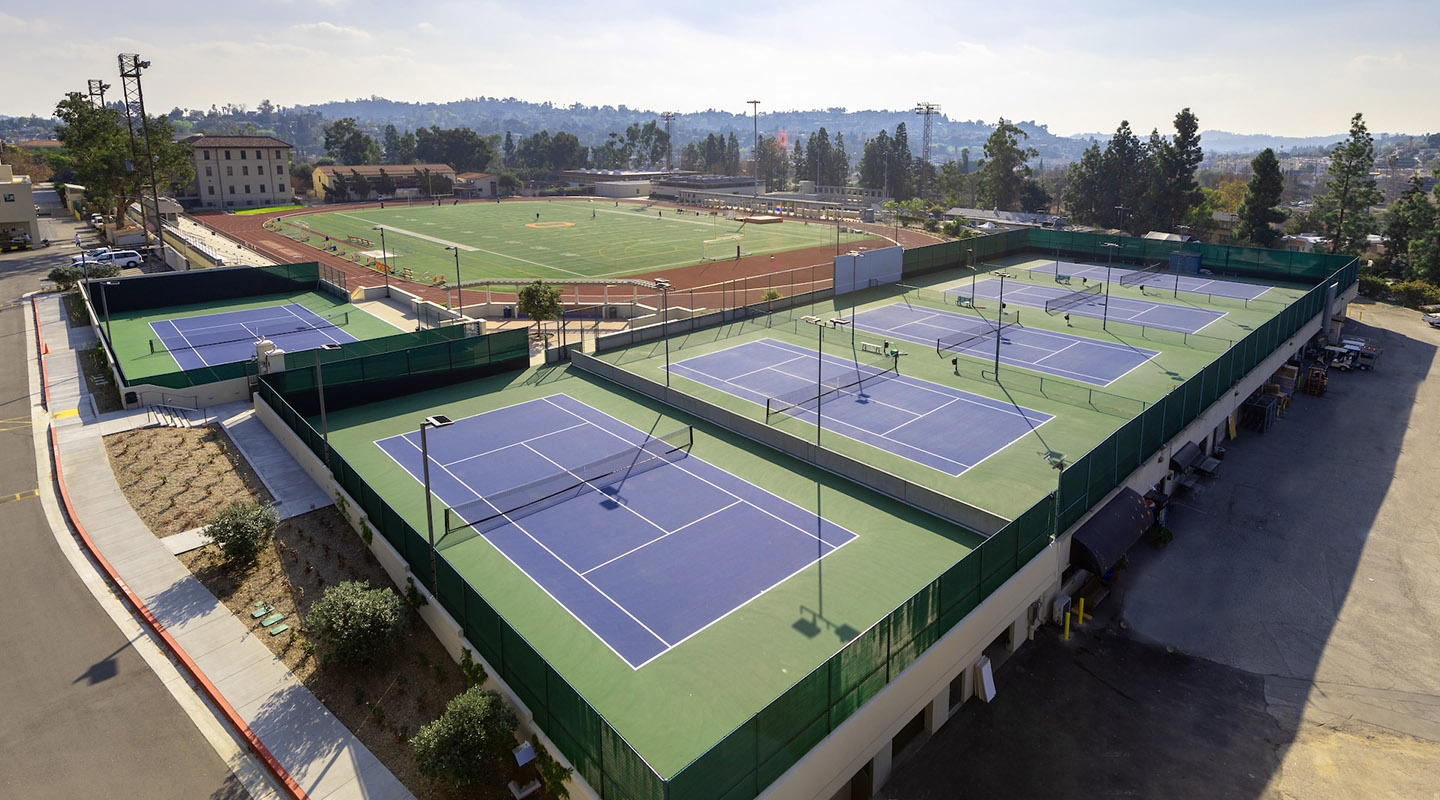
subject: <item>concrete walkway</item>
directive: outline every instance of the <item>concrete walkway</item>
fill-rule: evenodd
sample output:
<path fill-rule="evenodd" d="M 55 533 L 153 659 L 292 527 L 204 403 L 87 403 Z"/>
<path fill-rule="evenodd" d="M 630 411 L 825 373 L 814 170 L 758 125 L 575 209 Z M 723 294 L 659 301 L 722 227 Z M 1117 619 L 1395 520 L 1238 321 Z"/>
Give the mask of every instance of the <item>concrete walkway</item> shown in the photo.
<path fill-rule="evenodd" d="M 310 798 L 411 798 L 411 794 L 271 653 L 259 637 L 266 635 L 255 619 L 237 617 L 202 586 L 135 514 L 114 478 L 102 441 L 104 434 L 155 423 L 147 412 L 122 412 L 98 418 L 83 386 L 79 366 L 83 348 L 94 344 L 88 329 L 68 329 L 57 296 L 39 300 L 40 322 L 48 352 L 43 358 L 50 394 L 50 417 L 58 433 L 61 473 L 80 523 L 130 588 Z M 215 408 L 203 418 L 222 422 L 285 510 L 292 515 L 330 502 L 243 405 Z"/>

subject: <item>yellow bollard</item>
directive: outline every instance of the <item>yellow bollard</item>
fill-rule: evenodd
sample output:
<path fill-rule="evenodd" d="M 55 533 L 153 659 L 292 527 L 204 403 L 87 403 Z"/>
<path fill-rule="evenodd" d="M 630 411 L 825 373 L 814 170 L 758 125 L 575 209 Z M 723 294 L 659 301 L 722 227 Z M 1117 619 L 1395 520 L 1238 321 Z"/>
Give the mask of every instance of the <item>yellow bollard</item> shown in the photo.
<path fill-rule="evenodd" d="M 1085 598 L 1081 597 L 1078 604 L 1077 621 L 1077 625 L 1083 625 L 1085 618 L 1085 614 L 1084 610 L 1085 606 Z"/>
<path fill-rule="evenodd" d="M 1065 615 L 1064 624 L 1064 634 L 1063 636 L 1064 640 L 1068 641 L 1070 637 L 1070 629 L 1071 617 L 1073 613 L 1072 611 L 1067 611 Z"/>

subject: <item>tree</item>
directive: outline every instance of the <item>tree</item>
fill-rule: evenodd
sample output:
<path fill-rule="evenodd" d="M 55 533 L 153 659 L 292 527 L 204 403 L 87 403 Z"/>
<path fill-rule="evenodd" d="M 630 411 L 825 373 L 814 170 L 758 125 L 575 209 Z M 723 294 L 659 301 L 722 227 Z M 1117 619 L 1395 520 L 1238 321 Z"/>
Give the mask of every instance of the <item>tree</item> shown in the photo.
<path fill-rule="evenodd" d="M 326 153 L 340 164 L 350 166 L 376 164 L 381 162 L 380 148 L 373 138 L 359 129 L 356 118 L 346 117 L 324 127 L 324 146 Z"/>
<path fill-rule="evenodd" d="M 279 522 L 278 512 L 272 507 L 251 501 L 242 501 L 229 504 L 214 514 L 204 529 L 205 535 L 220 548 L 227 562 L 233 565 L 242 566 L 253 564 L 263 549 L 268 545 Z"/>
<path fill-rule="evenodd" d="M 406 624 L 404 600 L 388 587 L 372 589 L 367 581 L 346 581 L 329 586 L 307 615 L 305 623 L 311 635 L 319 644 L 324 660 L 349 664 L 368 663 L 384 659 L 403 636 Z"/>
<path fill-rule="evenodd" d="M 374 191 L 383 196 L 390 196 L 394 194 L 396 189 L 396 185 L 393 177 L 382 168 L 375 180 L 371 182 L 371 187 Z"/>
<path fill-rule="evenodd" d="M 151 174 L 143 167 L 145 152 L 140 124 L 136 129 L 136 147 L 132 149 L 129 131 L 122 114 L 116 107 L 96 108 L 84 94 L 68 93 L 57 106 L 55 114 L 62 122 L 54 129 L 66 152 L 51 157 L 57 168 L 73 170 L 74 180 L 84 185 L 86 202 L 114 216 L 117 226 L 125 227 L 125 210 L 148 189 Z M 187 185 L 194 175 L 190 146 L 175 140 L 173 127 L 164 116 L 148 118 L 148 127 L 156 181 L 161 187 Z"/>
<path fill-rule="evenodd" d="M 540 328 L 538 335 L 544 337 L 543 322 L 553 319 L 557 319 L 564 313 L 561 301 L 561 286 L 547 284 L 537 278 L 534 282 L 520 289 L 518 296 L 518 305 L 520 312 L 535 321 Z"/>
<path fill-rule="evenodd" d="M 409 131 L 401 135 L 393 124 L 388 124 L 385 128 L 383 134 L 384 148 L 384 160 L 386 164 L 395 165 L 406 165 L 416 162 L 416 135 Z"/>
<path fill-rule="evenodd" d="M 1179 224 L 1193 207 L 1201 203 L 1203 199 L 1195 174 L 1204 157 L 1200 142 L 1198 118 L 1186 107 L 1176 114 L 1173 124 L 1176 132 L 1173 138 L 1168 140 L 1158 136 L 1158 132 L 1152 134 L 1151 154 L 1153 161 L 1153 182 L 1147 200 L 1143 205 L 1147 217 L 1157 226 L 1164 229 L 1170 229 Z"/>
<path fill-rule="evenodd" d="M 1352 118 L 1349 138 L 1335 146 L 1331 153 L 1324 193 L 1314 197 L 1315 209 L 1321 223 L 1321 231 L 1331 240 L 1330 252 L 1357 255 L 1365 248 L 1366 238 L 1375 228 L 1368 209 L 1381 201 L 1381 194 L 1371 173 L 1375 159 L 1373 138 L 1367 131 L 1362 114 L 1357 113 Z"/>
<path fill-rule="evenodd" d="M 1040 214 L 1048 211 L 1053 199 L 1050 193 L 1042 182 L 1033 177 L 1027 177 L 1021 185 L 1018 202 L 1020 210 L 1029 213 Z"/>
<path fill-rule="evenodd" d="M 1278 208 L 1285 184 L 1278 160 L 1272 149 L 1266 148 L 1251 161 L 1252 173 L 1238 211 L 1239 220 L 1235 230 L 1235 236 L 1238 241 L 1252 243 L 1260 247 L 1272 248 L 1282 235 L 1280 230 L 1274 226 L 1285 221 L 1286 215 Z"/>
<path fill-rule="evenodd" d="M 421 728 L 411 741 L 412 756 L 420 774 L 432 780 L 448 783 L 458 787 L 465 787 L 487 778 L 498 762 L 514 744 L 514 734 L 519 722 L 512 711 L 496 691 L 473 687 L 449 701 L 441 717 Z"/>
<path fill-rule="evenodd" d="M 778 189 L 789 185 L 789 162 L 783 146 L 775 136 L 761 135 L 755 151 L 755 160 L 757 178 L 772 189 Z"/>
<path fill-rule="evenodd" d="M 1424 180 L 1414 175 L 1403 193 L 1387 209 L 1382 218 L 1384 250 L 1377 265 L 1398 277 L 1421 279 L 1426 277 L 1424 268 L 1412 269 L 1412 255 L 1419 256 L 1422 261 L 1425 248 L 1423 241 L 1435 229 L 1437 212 L 1435 207 L 1424 190 Z"/>
<path fill-rule="evenodd" d="M 1021 142 L 1029 138 L 1025 131 L 1001 118 L 984 145 L 986 161 L 980 172 L 980 206 L 989 205 L 998 210 L 1013 211 L 1020 207 L 1022 188 L 1032 172 L 1025 162 L 1038 156 L 1038 151 L 1032 147 L 1022 147 Z"/>
<path fill-rule="evenodd" d="M 505 172 L 501 174 L 497 180 L 498 189 L 506 195 L 513 195 L 522 188 L 522 183 L 516 175 L 510 172 Z"/>
<path fill-rule="evenodd" d="M 354 195 L 355 199 L 363 201 L 369 197 L 373 189 L 369 181 L 357 171 L 352 169 L 351 171 L 352 175 L 348 183 L 349 192 Z"/>

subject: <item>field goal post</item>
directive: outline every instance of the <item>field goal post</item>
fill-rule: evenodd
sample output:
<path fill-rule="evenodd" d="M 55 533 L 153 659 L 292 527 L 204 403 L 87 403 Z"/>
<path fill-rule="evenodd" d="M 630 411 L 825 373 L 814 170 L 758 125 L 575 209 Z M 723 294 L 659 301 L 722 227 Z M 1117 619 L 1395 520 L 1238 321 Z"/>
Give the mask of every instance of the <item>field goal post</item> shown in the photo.
<path fill-rule="evenodd" d="M 702 261 L 709 261 L 735 259 L 741 253 L 742 241 L 742 236 L 731 235 L 702 241 Z"/>

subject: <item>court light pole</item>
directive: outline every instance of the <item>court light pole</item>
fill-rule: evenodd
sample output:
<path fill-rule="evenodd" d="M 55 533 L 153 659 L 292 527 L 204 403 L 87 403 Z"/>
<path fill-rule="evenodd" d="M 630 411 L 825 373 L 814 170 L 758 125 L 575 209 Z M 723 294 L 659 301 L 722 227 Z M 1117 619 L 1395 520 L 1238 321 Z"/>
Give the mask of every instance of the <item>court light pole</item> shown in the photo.
<path fill-rule="evenodd" d="M 655 287 L 660 294 L 662 305 L 662 337 L 664 341 L 665 355 L 665 383 L 667 390 L 670 385 L 670 357 L 668 337 L 668 293 L 671 287 L 670 281 L 662 278 L 654 281 Z"/>
<path fill-rule="evenodd" d="M 104 308 L 104 313 L 105 331 L 106 339 L 113 353 L 114 351 L 113 339 L 111 334 L 110 317 L 108 306 L 108 295 L 105 288 L 119 285 L 118 281 L 103 281 L 100 283 L 102 304 Z"/>
<path fill-rule="evenodd" d="M 976 278 L 978 271 L 975 266 L 974 259 L 974 253 L 973 246 L 967 249 L 969 267 L 972 272 L 972 283 L 971 304 L 974 305 L 976 286 Z"/>
<path fill-rule="evenodd" d="M 1102 307 L 1102 330 L 1107 330 L 1108 318 L 1108 303 L 1110 295 L 1111 271 L 1113 264 L 1113 257 L 1114 249 L 1121 245 L 1117 242 L 1103 242 L 1102 245 L 1108 248 L 1107 269 L 1107 279 L 1105 285 L 1105 301 Z"/>
<path fill-rule="evenodd" d="M 463 302 L 461 284 L 460 269 L 459 250 L 458 246 L 448 246 L 443 249 L 454 252 L 456 275 L 456 309 L 463 317 Z"/>
<path fill-rule="evenodd" d="M 425 418 L 420 425 L 420 432 L 422 456 L 422 468 L 425 496 L 431 577 L 431 592 L 438 600 L 438 575 L 436 569 L 436 549 L 435 545 L 429 468 L 428 447 L 426 432 L 428 428 L 442 428 L 453 424 L 453 420 L 441 413 Z"/>
<path fill-rule="evenodd" d="M 851 250 L 848 254 L 852 259 L 851 307 L 850 310 L 849 320 L 853 322 L 856 312 L 856 301 L 855 294 L 857 290 L 858 272 L 857 262 L 859 257 L 863 257 L 863 253 L 858 250 Z M 851 326 L 852 338 L 852 350 L 855 345 L 855 329 L 853 325 Z"/>
<path fill-rule="evenodd" d="M 995 369 L 996 381 L 999 382 L 1000 353 L 1004 320 L 1004 305 L 1003 301 L 1004 283 L 1007 278 L 1011 277 L 1008 273 L 1002 271 L 994 273 L 1000 280 L 996 332 Z"/>
<path fill-rule="evenodd" d="M 751 100 L 746 102 L 752 105 L 752 178 L 754 182 L 751 195 L 758 198 L 758 104 L 762 101 L 756 100 Z"/>
<path fill-rule="evenodd" d="M 823 393 L 824 395 L 823 372 L 823 333 L 826 327 L 833 328 L 849 324 L 849 320 L 832 318 L 827 321 L 812 315 L 808 315 L 801 318 L 803 322 L 817 326 L 817 378 L 816 419 L 816 443 L 818 447 L 821 442 Z"/>
<path fill-rule="evenodd" d="M 382 243 L 382 271 L 385 277 L 386 296 L 389 297 L 389 278 L 390 270 L 385 242 L 384 230 L 383 226 L 376 226 L 371 229 L 380 232 Z"/>
<path fill-rule="evenodd" d="M 322 428 L 322 438 L 325 445 L 325 454 L 324 458 L 327 469 L 329 468 L 328 424 L 324 390 L 322 366 L 320 359 L 321 351 L 337 351 L 341 349 L 341 345 L 332 342 L 324 344 L 314 350 L 314 355 L 319 409 Z"/>

